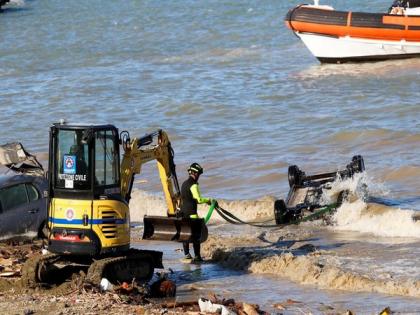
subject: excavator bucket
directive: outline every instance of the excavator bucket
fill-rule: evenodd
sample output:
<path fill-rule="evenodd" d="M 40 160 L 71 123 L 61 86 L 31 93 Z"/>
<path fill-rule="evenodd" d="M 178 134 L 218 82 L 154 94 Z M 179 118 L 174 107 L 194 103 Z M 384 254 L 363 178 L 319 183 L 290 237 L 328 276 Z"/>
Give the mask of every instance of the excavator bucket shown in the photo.
<path fill-rule="evenodd" d="M 208 236 L 208 231 L 204 219 L 192 219 L 158 216 L 144 216 L 144 226 L 143 239 L 150 240 L 175 241 L 180 242 L 195 242 L 199 241 L 201 243 L 206 241 Z"/>

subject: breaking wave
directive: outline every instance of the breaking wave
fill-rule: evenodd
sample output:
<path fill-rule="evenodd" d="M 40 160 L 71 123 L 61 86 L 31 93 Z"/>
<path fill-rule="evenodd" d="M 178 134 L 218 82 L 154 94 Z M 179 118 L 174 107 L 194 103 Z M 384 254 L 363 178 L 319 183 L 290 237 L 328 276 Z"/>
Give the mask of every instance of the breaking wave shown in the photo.
<path fill-rule="evenodd" d="M 378 236 L 399 237 L 411 237 L 420 238 L 420 221 L 416 221 L 414 217 L 417 211 L 400 209 L 373 203 L 366 203 L 361 200 L 356 200 L 355 202 L 345 203 L 337 210 L 333 217 L 335 223 L 334 230 L 344 230 L 361 232 L 366 233 L 371 233 Z"/>
<path fill-rule="evenodd" d="M 261 220 L 267 220 L 274 217 L 274 212 L 273 208 L 274 204 L 274 197 L 267 196 L 256 200 L 224 200 L 218 199 L 218 203 L 222 208 L 227 209 L 236 216 L 246 221 Z M 132 197 L 130 204 L 130 217 L 132 222 L 141 222 L 144 215 L 166 215 L 167 211 L 167 207 L 164 198 L 141 190 L 133 190 Z M 215 212 L 214 212 L 209 224 L 218 223 L 226 222 Z M 205 205 L 199 205 L 198 212 L 201 217 L 205 217 L 207 213 L 209 206 Z"/>
<path fill-rule="evenodd" d="M 348 190 L 352 196 L 348 202 L 344 202 L 337 210 L 332 217 L 333 229 L 338 230 L 354 231 L 364 233 L 370 233 L 378 236 L 397 237 L 411 237 L 420 238 L 420 222 L 414 219 L 418 211 L 401 209 L 375 203 L 370 203 L 366 202 L 368 194 L 385 196 L 390 193 L 382 184 L 374 182 L 366 173 L 357 174 L 351 179 L 340 180 L 335 181 L 328 190 L 324 190 L 322 203 L 327 204 L 333 202 L 333 196 L 337 196 L 342 190 Z"/>

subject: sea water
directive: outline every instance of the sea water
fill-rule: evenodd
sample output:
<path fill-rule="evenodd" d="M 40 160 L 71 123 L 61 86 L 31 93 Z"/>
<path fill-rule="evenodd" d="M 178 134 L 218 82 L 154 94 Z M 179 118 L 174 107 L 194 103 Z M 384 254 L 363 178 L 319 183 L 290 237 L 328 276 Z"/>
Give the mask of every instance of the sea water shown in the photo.
<path fill-rule="evenodd" d="M 122 130 L 129 130 L 132 137 L 160 128 L 168 131 L 173 145 L 180 179 L 185 178 L 187 166 L 194 160 L 204 165 L 205 173 L 201 180 L 203 191 L 211 196 L 231 199 L 258 198 L 264 195 L 281 195 L 287 192 L 286 174 L 288 165 L 295 164 L 308 172 L 342 168 L 356 153 L 364 156 L 367 170 L 377 181 L 385 183 L 392 197 L 405 207 L 419 209 L 420 171 L 418 78 L 420 70 L 420 59 L 349 65 L 320 65 L 299 40 L 285 26 L 283 21 L 287 10 L 300 3 L 292 1 L 139 1 L 105 2 L 97 0 L 85 1 L 14 1 L 0 13 L 0 97 L 2 142 L 20 140 L 31 152 L 47 152 L 49 126 L 63 118 L 70 122 L 113 123 Z M 344 2 L 330 1 L 336 9 L 376 12 L 384 12 L 389 5 L 377 0 L 368 2 L 356 0 Z M 141 188 L 159 191 L 158 181 L 154 166 L 145 168 L 144 178 L 152 184 Z"/>

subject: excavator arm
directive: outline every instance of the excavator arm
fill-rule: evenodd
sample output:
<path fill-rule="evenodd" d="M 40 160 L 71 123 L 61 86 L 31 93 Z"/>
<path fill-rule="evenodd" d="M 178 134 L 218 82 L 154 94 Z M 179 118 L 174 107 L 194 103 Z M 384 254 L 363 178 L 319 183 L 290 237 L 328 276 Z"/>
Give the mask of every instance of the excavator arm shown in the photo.
<path fill-rule="evenodd" d="M 157 165 L 168 210 L 167 216 L 171 217 L 175 216 L 176 212 L 180 205 L 180 194 L 179 185 L 176 173 L 174 159 L 174 155 L 168 135 L 161 129 L 140 138 L 135 138 L 131 140 L 127 132 L 121 132 L 121 139 L 124 150 L 121 166 L 121 194 L 128 203 L 130 201 L 135 175 L 140 173 L 143 164 L 153 160 L 157 160 Z"/>
<path fill-rule="evenodd" d="M 143 233 L 143 239 L 164 241 L 191 242 L 203 242 L 207 239 L 208 231 L 203 218 L 192 220 L 188 218 L 176 217 L 177 211 L 180 206 L 180 193 L 178 181 L 175 169 L 173 150 L 167 134 L 160 129 L 141 138 L 130 140 L 127 132 L 122 132 L 120 136 L 124 151 L 121 167 L 121 194 L 126 201 L 129 202 L 134 181 L 134 176 L 140 173 L 142 165 L 152 160 L 156 160 L 163 189 L 168 209 L 167 216 L 144 216 L 143 221 L 144 226 Z"/>

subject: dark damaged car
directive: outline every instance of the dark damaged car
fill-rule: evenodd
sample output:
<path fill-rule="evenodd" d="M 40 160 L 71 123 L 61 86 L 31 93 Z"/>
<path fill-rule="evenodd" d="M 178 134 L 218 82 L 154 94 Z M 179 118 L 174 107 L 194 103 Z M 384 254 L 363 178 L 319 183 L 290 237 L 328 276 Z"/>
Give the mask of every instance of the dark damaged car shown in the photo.
<path fill-rule="evenodd" d="M 0 239 L 7 239 L 21 236 L 30 238 L 35 237 L 44 237 L 46 234 L 46 226 L 48 214 L 48 200 L 47 196 L 48 188 L 48 183 L 42 165 L 37 161 L 36 157 L 26 152 L 21 143 L 11 143 L 0 146 L 0 164 L 6 167 L 7 173 L 0 176 Z"/>

